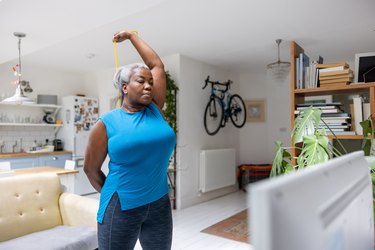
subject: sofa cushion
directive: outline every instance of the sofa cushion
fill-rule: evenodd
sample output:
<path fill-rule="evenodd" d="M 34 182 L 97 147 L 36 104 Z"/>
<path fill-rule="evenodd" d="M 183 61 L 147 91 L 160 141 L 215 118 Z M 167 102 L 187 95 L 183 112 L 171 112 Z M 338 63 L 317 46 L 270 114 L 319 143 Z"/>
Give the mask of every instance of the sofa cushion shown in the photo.
<path fill-rule="evenodd" d="M 62 224 L 62 221 L 59 209 L 59 198 L 61 191 L 59 177 L 55 174 L 30 174 L 28 175 L 19 175 L 8 177 L 0 178 L 0 242 L 19 237 L 31 233 L 48 229 Z"/>
<path fill-rule="evenodd" d="M 27 249 L 30 250 L 92 250 L 98 248 L 97 233 L 95 229 L 91 227 L 80 227 L 62 226 L 58 226 L 51 229 L 33 233 L 27 235 L 3 242 L 0 242 L 0 249 L 13 250 Z"/>

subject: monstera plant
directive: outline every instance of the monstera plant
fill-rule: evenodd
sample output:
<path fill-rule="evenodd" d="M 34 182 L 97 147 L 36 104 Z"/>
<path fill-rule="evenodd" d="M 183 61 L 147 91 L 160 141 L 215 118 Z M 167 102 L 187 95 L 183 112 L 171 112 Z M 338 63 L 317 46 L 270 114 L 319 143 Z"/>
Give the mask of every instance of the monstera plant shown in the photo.
<path fill-rule="evenodd" d="M 340 156 L 342 153 L 330 143 L 325 128 L 319 128 L 319 123 L 324 123 L 328 129 L 336 137 L 334 133 L 321 118 L 322 111 L 318 108 L 310 107 L 305 109 L 296 117 L 293 130 L 291 134 L 294 143 L 292 147 L 284 147 L 280 141 L 276 141 L 276 154 L 272 166 L 270 176 L 275 176 L 306 167 L 327 161 L 333 157 Z M 292 154 L 288 151 L 294 148 L 300 152 L 296 158 L 292 159 Z M 339 140 L 338 141 L 343 153 L 348 153 Z"/>

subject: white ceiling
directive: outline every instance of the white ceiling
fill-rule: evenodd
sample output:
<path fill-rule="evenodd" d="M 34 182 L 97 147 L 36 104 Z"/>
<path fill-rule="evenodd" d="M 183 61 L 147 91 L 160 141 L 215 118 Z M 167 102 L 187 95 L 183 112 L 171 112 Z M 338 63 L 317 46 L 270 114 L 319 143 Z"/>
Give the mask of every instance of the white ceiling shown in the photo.
<path fill-rule="evenodd" d="M 355 53 L 375 51 L 375 0 L 266 0 L 262 1 L 246 0 L 91 0 L 0 0 L 0 64 L 14 60 L 18 57 L 17 41 L 12 32 L 23 32 L 28 35 L 22 41 L 22 51 L 23 67 L 31 65 L 77 72 L 105 69 L 114 67 L 113 46 L 111 40 L 115 32 L 124 29 L 137 29 L 141 37 L 146 41 L 162 56 L 179 53 L 198 60 L 238 72 L 255 72 L 264 71 L 267 64 L 277 60 L 277 50 L 275 39 L 283 38 L 281 60 L 289 60 L 289 40 L 296 40 L 314 60 L 321 54 L 326 62 L 345 61 L 353 61 Z M 140 59 L 128 42 L 119 46 L 119 56 L 120 64 L 125 64 Z M 91 53 L 96 55 L 92 60 L 86 57 Z"/>

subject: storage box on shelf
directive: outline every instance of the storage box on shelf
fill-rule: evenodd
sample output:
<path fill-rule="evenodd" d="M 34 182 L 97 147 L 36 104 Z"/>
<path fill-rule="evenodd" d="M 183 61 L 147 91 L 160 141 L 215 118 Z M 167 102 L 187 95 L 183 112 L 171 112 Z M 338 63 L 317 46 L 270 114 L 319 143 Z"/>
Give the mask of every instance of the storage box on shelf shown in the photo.
<path fill-rule="evenodd" d="M 296 58 L 300 57 L 300 54 L 305 52 L 303 48 L 293 41 L 291 41 L 290 48 L 290 57 L 291 67 L 290 76 L 291 98 L 291 127 L 294 128 L 295 113 L 296 105 L 305 103 L 305 97 L 312 96 L 321 96 L 332 95 L 334 98 L 339 97 L 347 97 L 350 95 L 366 94 L 368 97 L 370 109 L 370 114 L 375 113 L 375 82 L 369 83 L 353 83 L 346 85 L 324 85 L 324 87 L 306 88 L 296 88 L 297 84 L 296 80 L 297 68 Z M 364 139 L 363 135 L 336 135 L 338 139 Z M 345 108 L 345 112 L 350 113 L 350 109 L 347 105 Z M 297 154 L 294 148 L 292 152 L 293 157 Z M 329 138 L 334 139 L 334 136 L 330 135 L 329 134 Z"/>

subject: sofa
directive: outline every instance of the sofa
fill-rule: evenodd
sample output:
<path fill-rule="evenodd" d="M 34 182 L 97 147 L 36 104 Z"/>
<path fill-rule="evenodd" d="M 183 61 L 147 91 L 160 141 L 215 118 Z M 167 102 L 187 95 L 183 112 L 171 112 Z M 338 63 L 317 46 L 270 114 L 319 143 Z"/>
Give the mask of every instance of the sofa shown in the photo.
<path fill-rule="evenodd" d="M 96 215 L 98 208 L 98 200 L 69 193 L 63 193 L 59 178 L 56 174 L 30 174 L 26 175 L 18 175 L 0 178 L 0 250 L 18 250 L 22 249 L 55 250 L 61 249 L 70 250 L 92 250 L 98 248 Z"/>

